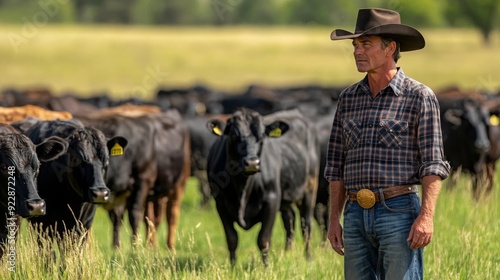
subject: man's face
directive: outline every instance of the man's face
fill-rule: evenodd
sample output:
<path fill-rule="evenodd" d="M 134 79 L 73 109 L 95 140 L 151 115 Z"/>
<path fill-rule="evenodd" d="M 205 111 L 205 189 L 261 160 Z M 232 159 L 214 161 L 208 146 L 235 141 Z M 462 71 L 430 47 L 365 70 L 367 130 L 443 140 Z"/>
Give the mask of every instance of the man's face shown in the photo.
<path fill-rule="evenodd" d="M 387 59 L 392 59 L 392 57 L 386 55 L 386 51 L 382 47 L 382 41 L 381 37 L 377 36 L 365 36 L 363 37 L 355 38 L 352 43 L 354 47 L 354 52 L 353 52 L 357 68 L 359 72 L 375 72 L 383 66 L 387 61 Z"/>

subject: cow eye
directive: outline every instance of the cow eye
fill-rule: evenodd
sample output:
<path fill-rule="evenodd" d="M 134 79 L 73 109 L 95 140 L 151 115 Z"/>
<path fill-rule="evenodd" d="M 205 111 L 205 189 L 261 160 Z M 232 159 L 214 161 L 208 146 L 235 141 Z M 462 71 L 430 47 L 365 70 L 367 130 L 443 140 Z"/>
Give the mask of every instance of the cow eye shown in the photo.
<path fill-rule="evenodd" d="M 2 171 L 6 171 L 8 168 L 6 164 L 2 163 L 0 165 L 0 170 Z"/>

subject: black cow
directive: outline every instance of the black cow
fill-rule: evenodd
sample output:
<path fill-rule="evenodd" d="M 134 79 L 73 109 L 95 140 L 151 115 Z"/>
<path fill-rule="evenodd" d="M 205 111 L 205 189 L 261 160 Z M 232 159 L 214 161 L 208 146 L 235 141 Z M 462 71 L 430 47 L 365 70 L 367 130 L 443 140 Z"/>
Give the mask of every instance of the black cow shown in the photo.
<path fill-rule="evenodd" d="M 50 236 L 56 236 L 64 238 L 65 233 L 74 232 L 78 234 L 83 234 L 91 227 L 96 207 L 95 204 L 108 202 L 109 190 L 105 184 L 104 178 L 109 161 L 109 150 L 117 142 L 121 141 L 121 138 L 114 138 L 110 140 L 106 140 L 102 132 L 93 128 L 85 127 L 76 120 L 70 120 L 64 121 L 59 120 L 55 121 L 41 121 L 30 127 L 25 133 L 36 145 L 53 136 L 57 136 L 65 140 L 68 146 L 67 152 L 58 159 L 42 163 L 40 168 L 40 172 L 37 179 L 40 195 L 47 203 L 47 214 L 43 216 L 30 218 L 29 222 L 37 228 Z M 91 203 L 91 206 L 86 206 L 85 203 Z"/>
<path fill-rule="evenodd" d="M 191 174 L 190 147 L 190 139 L 189 128 L 177 110 L 167 110 L 160 113 L 147 114 L 156 126 L 155 142 L 154 140 L 157 163 L 157 176 L 152 190 L 148 196 L 148 210 L 146 214 L 149 219 L 153 221 L 153 225 L 157 229 L 163 217 L 163 212 L 166 212 L 167 226 L 167 246 L 170 250 L 175 248 L 175 236 L 180 216 L 182 198 L 184 194 L 187 180 Z M 154 230 L 150 240 L 151 244 L 156 245 L 156 230 Z M 149 230 L 149 223 L 146 222 L 146 229 Z"/>
<path fill-rule="evenodd" d="M 200 192 L 202 197 L 201 202 L 201 206 L 207 206 L 211 196 L 210 188 L 208 182 L 206 170 L 207 162 L 207 158 L 211 147 L 218 137 L 206 129 L 206 123 L 211 119 L 218 118 L 224 122 L 231 115 L 203 115 L 205 116 L 185 117 L 185 120 L 189 128 L 191 152 L 191 175 L 197 178 Z"/>
<path fill-rule="evenodd" d="M 314 217 L 318 224 L 322 232 L 322 245 L 326 245 L 327 234 L 329 226 L 329 182 L 325 179 L 323 174 L 326 164 L 326 160 L 327 148 L 334 116 L 336 111 L 336 102 L 333 102 L 330 107 L 328 113 L 323 114 L 312 117 L 311 121 L 316 125 L 316 130 L 320 145 L 320 172 L 318 178 L 318 188 L 316 202 L 314 212 Z"/>
<path fill-rule="evenodd" d="M 147 115 L 139 115 L 135 117 L 127 116 L 114 113 L 102 113 L 89 116 L 75 116 L 88 126 L 95 127 L 101 131 L 108 137 L 113 137 L 119 135 L 127 139 L 127 150 L 123 152 L 123 157 L 111 158 L 109 164 L 106 179 L 106 184 L 112 192 L 109 201 L 102 205 L 107 211 L 113 226 L 113 244 L 115 248 L 120 247 L 120 232 L 125 212 L 127 209 L 129 223 L 132 229 L 133 243 L 137 242 L 139 224 L 143 221 L 145 212 L 146 200 L 152 189 L 157 176 L 157 171 L 156 156 L 154 142 L 154 138 L 156 134 L 156 129 L 155 125 Z"/>
<path fill-rule="evenodd" d="M 483 192 L 487 195 L 491 194 L 494 186 L 494 182 L 496 175 L 496 167 L 498 159 L 500 159 L 500 99 L 498 95 L 495 96 L 491 95 L 482 103 L 488 110 L 490 115 L 489 120 L 488 133 L 490 144 L 490 149 L 487 154 L 485 159 L 486 183 L 484 190 L 477 190 L 476 195 L 475 193 L 477 199 Z"/>
<path fill-rule="evenodd" d="M 30 139 L 11 126 L 6 124 L 0 124 L 0 214 L 0 255 L 0 259 L 3 254 L 3 246 L 7 244 L 8 237 L 13 237 L 15 238 L 20 221 L 18 215 L 25 218 L 45 214 L 45 201 L 41 199 L 37 191 L 36 182 L 36 176 L 39 170 L 40 161 L 50 161 L 60 156 L 68 148 L 61 139 L 54 137 L 48 139 L 35 146 Z"/>
<path fill-rule="evenodd" d="M 216 207 L 224 228 L 231 262 L 235 264 L 238 238 L 234 223 L 246 230 L 261 222 L 261 227 L 257 241 L 262 257 L 264 265 L 268 266 L 268 255 L 271 243 L 271 235 L 277 213 L 280 210 L 286 232 L 286 249 L 291 248 L 296 217 L 292 207 L 295 203 L 300 211 L 302 233 L 305 239 L 305 252 L 307 257 L 311 257 L 309 247 L 311 232 L 311 221 L 316 195 L 319 170 L 319 146 L 313 126 L 296 110 L 278 112 L 265 117 L 254 111 L 247 109 L 242 109 L 235 112 L 225 123 L 219 120 L 208 121 L 207 125 L 212 132 L 220 136 L 213 145 L 208 156 L 207 173 L 210 186 L 216 203 Z"/>
<path fill-rule="evenodd" d="M 461 171 L 471 174 L 474 180 L 473 187 L 474 196 L 476 196 L 477 190 L 484 184 L 485 164 L 486 157 L 491 147 L 488 134 L 489 126 L 489 112 L 487 108 L 481 104 L 481 101 L 471 97 L 455 96 L 457 97 L 447 97 L 437 94 L 440 106 L 442 131 L 445 157 L 452 167 L 452 174 L 449 186 L 453 186 L 457 176 Z"/>
<path fill-rule="evenodd" d="M 119 233 L 124 213 L 127 209 L 133 233 L 133 242 L 135 243 L 137 239 L 139 224 L 146 214 L 156 228 L 159 224 L 165 210 L 167 218 L 168 226 L 167 247 L 174 248 L 175 242 L 175 234 L 179 219 L 181 202 L 184 193 L 186 181 L 190 174 L 190 150 L 189 131 L 181 116 L 177 110 L 167 110 L 160 113 L 159 108 L 128 106 L 124 107 L 116 107 L 103 112 L 92 118 L 77 117 L 84 122 L 97 127 L 107 135 L 123 135 L 129 139 L 127 150 L 122 159 L 111 161 L 106 182 L 112 192 L 112 198 L 109 203 L 103 206 L 108 210 L 114 227 L 113 243 L 116 248 L 120 246 Z M 156 236 L 154 233 L 150 238 L 151 243 L 156 244 Z M 147 231 L 149 223 L 145 223 Z"/>

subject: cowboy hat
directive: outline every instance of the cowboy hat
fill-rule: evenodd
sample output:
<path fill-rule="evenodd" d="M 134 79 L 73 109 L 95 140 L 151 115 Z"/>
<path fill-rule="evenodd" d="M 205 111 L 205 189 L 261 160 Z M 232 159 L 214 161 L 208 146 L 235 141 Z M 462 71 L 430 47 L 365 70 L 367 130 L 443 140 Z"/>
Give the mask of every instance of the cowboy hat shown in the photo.
<path fill-rule="evenodd" d="M 425 41 L 421 33 L 412 27 L 401 24 L 400 15 L 396 12 L 391 10 L 375 8 L 370 9 L 359 9 L 354 33 L 341 29 L 337 29 L 333 30 L 330 36 L 331 40 L 353 39 L 363 36 L 379 36 L 391 38 L 399 43 L 401 52 L 422 49 L 425 45 Z"/>

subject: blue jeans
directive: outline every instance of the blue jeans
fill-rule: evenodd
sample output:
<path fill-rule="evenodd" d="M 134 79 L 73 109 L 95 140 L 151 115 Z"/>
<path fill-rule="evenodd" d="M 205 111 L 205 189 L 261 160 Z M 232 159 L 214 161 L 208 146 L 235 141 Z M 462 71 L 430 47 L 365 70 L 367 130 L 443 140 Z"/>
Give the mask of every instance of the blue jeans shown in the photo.
<path fill-rule="evenodd" d="M 423 249 L 410 249 L 410 244 L 407 240 L 412 225 L 420 211 L 421 203 L 418 194 L 408 194 L 377 202 L 371 209 L 364 209 L 356 202 L 347 202 L 344 211 L 344 263 L 345 279 L 351 280 L 378 279 L 393 279 L 397 280 L 408 279 L 423 279 Z"/>

